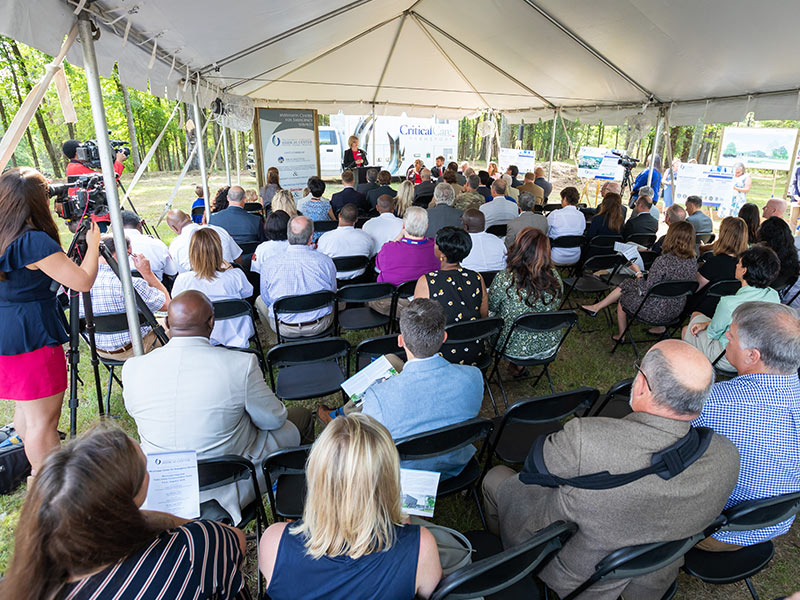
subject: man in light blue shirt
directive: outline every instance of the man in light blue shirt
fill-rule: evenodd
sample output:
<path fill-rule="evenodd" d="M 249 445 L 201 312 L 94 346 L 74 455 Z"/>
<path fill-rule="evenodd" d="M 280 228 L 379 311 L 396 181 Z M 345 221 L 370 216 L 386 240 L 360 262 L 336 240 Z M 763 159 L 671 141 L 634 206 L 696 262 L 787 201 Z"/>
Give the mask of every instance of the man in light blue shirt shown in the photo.
<path fill-rule="evenodd" d="M 741 466 L 737 483 L 725 508 L 750 500 L 771 497 L 800 491 L 800 383 L 797 372 L 800 365 L 800 322 L 794 309 L 780 304 L 761 302 L 749 302 L 735 309 L 731 326 L 727 334 L 726 357 L 739 373 L 737 378 L 715 384 L 701 414 L 692 424 L 709 428 L 731 440 L 740 452 Z M 758 530 L 717 532 L 698 546 L 709 551 L 725 551 L 760 543 L 788 532 L 794 519 Z"/>

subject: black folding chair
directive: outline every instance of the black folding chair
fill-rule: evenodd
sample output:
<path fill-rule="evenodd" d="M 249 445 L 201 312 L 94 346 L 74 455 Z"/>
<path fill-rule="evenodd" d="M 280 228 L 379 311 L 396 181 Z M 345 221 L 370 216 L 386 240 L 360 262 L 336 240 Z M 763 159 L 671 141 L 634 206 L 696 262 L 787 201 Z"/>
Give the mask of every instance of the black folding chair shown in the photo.
<path fill-rule="evenodd" d="M 390 316 L 382 314 L 369 307 L 366 303 L 393 297 L 395 289 L 391 283 L 383 282 L 376 283 L 364 283 L 347 285 L 339 289 L 336 295 L 338 302 L 361 304 L 363 306 L 349 307 L 338 311 L 336 322 L 336 335 L 340 334 L 341 330 L 359 330 L 383 327 L 385 335 L 389 333 Z"/>
<path fill-rule="evenodd" d="M 332 259 L 336 268 L 337 276 L 337 281 L 341 281 L 343 285 L 351 280 L 340 279 L 340 274 L 342 274 L 365 269 L 369 266 L 370 260 L 369 256 L 354 255 L 348 256 L 336 257 Z"/>
<path fill-rule="evenodd" d="M 246 212 L 257 215 L 263 218 L 264 212 L 263 205 L 259 202 L 245 202 L 243 207 Z"/>
<path fill-rule="evenodd" d="M 597 389 L 584 386 L 565 392 L 520 400 L 512 405 L 503 416 L 494 419 L 495 427 L 492 434 L 486 463 L 484 469 L 484 475 L 491 466 L 493 457 L 510 464 L 523 464 L 528 455 L 531 447 L 537 438 L 561 429 L 563 420 L 582 410 L 587 411 L 597 400 L 599 393 Z"/>
<path fill-rule="evenodd" d="M 616 286 L 612 281 L 619 269 L 627 263 L 627 259 L 620 253 L 612 253 L 591 256 L 583 264 L 579 273 L 572 277 L 565 278 L 563 282 L 567 290 L 560 306 L 561 310 L 569 307 L 568 300 L 573 291 L 593 297 L 595 302 Z M 605 275 L 595 275 L 600 271 L 604 271 Z M 611 319 L 605 311 L 606 318 Z"/>
<path fill-rule="evenodd" d="M 706 583 L 718 585 L 730 584 L 744 581 L 754 600 L 759 600 L 750 578 L 768 565 L 774 554 L 774 545 L 771 539 L 760 543 L 729 552 L 710 552 L 693 547 L 686 555 L 683 570 Z M 747 531 L 768 527 L 785 521 L 800 512 L 800 491 L 775 497 L 747 501 L 729 508 L 722 513 L 724 522 L 719 531 Z"/>
<path fill-rule="evenodd" d="M 493 225 L 486 229 L 486 232 L 499 237 L 505 237 L 507 233 L 507 224 L 497 224 Z"/>
<path fill-rule="evenodd" d="M 350 343 L 342 338 L 325 338 L 275 345 L 267 353 L 267 365 L 271 386 L 276 395 L 283 400 L 302 400 L 326 396 L 340 391 L 340 385 L 348 377 Z"/>
<path fill-rule="evenodd" d="M 456 363 L 461 361 L 451 360 L 453 355 L 464 356 L 457 351 L 467 349 L 467 355 L 471 360 L 468 364 L 478 367 L 481 371 L 496 415 L 498 414 L 497 406 L 486 376 L 488 369 L 493 365 L 493 354 L 497 338 L 503 326 L 503 319 L 499 317 L 486 318 L 450 324 L 444 329 L 448 337 L 440 349 L 442 356 L 449 361 Z"/>
<path fill-rule="evenodd" d="M 710 244 L 714 242 L 715 238 L 715 233 L 702 233 L 700 234 L 696 234 L 696 244 Z"/>
<path fill-rule="evenodd" d="M 287 314 L 294 314 L 320 310 L 329 306 L 335 314 L 336 295 L 334 291 L 322 290 L 306 294 L 285 296 L 278 299 L 273 303 L 273 317 L 275 324 L 276 336 L 279 344 L 283 343 L 281 332 L 281 323 L 278 315 Z M 325 331 L 313 336 L 305 336 L 301 339 L 312 339 L 321 338 L 332 335 L 335 331 L 336 325 L 335 320 Z M 289 326 L 284 323 L 284 327 Z"/>
<path fill-rule="evenodd" d="M 241 257 L 242 261 L 242 266 L 245 272 L 246 273 L 250 273 L 251 269 L 253 255 L 260 242 L 247 242 L 238 244 L 242 251 Z"/>
<path fill-rule="evenodd" d="M 542 212 L 544 213 L 548 213 L 562 208 L 562 205 L 559 203 L 549 203 L 542 206 Z"/>
<path fill-rule="evenodd" d="M 399 356 L 402 360 L 406 361 L 406 354 L 405 350 L 397 345 L 398 339 L 396 333 L 367 339 L 359 343 L 355 350 L 356 364 L 355 371 L 360 370 L 367 366 L 373 359 L 388 354 L 394 354 Z"/>
<path fill-rule="evenodd" d="M 338 227 L 338 220 L 321 220 L 319 221 L 314 221 L 313 225 L 314 227 L 314 233 L 323 233 L 334 230 Z"/>
<path fill-rule="evenodd" d="M 655 260 L 659 257 L 659 253 L 651 250 L 639 250 L 639 254 L 642 259 L 644 267 L 644 271 L 646 272 L 650 270 Z"/>
<path fill-rule="evenodd" d="M 636 244 L 645 248 L 649 248 L 653 246 L 657 239 L 656 234 L 638 233 L 632 234 L 626 239 L 626 242 Z"/>
<path fill-rule="evenodd" d="M 587 249 L 589 256 L 592 256 L 600 254 L 609 254 L 614 253 L 614 244 L 618 242 L 622 243 L 623 239 L 622 235 L 598 235 L 589 239 Z"/>
<path fill-rule="evenodd" d="M 498 385 L 501 390 L 506 408 L 508 407 L 507 397 L 499 370 L 500 361 L 504 359 L 517 366 L 542 366 L 541 370 L 531 387 L 535 388 L 542 376 L 546 376 L 552 393 L 554 388 L 548 368 L 550 364 L 556 360 L 559 351 L 569 333 L 579 320 L 576 313 L 572 311 L 557 311 L 547 313 L 527 313 L 517 317 L 511 327 L 500 349 L 496 354 L 494 366 L 486 382 L 491 382 L 496 375 Z M 519 332 L 539 334 L 562 330 L 561 338 L 550 356 L 544 358 L 522 357 L 511 357 L 506 354 L 506 349 L 514 333 Z"/>
<path fill-rule="evenodd" d="M 412 280 L 403 283 L 396 287 L 392 300 L 390 312 L 390 317 L 392 324 L 390 329 L 399 332 L 399 325 L 398 306 L 400 299 L 409 299 L 413 298 L 417 280 Z"/>
<path fill-rule="evenodd" d="M 399 439 L 395 442 L 401 461 L 417 460 L 437 457 L 465 447 L 482 439 L 481 447 L 477 454 L 477 459 L 473 456 L 458 475 L 444 479 L 440 479 L 436 498 L 448 496 L 467 489 L 471 490 L 478 509 L 482 524 L 486 529 L 486 522 L 477 492 L 477 483 L 481 475 L 480 461 L 486 448 L 488 439 L 493 426 L 491 420 L 479 417 L 426 432 L 412 435 Z"/>
<path fill-rule="evenodd" d="M 484 281 L 484 284 L 487 289 L 487 292 L 491 284 L 494 279 L 499 272 L 500 271 L 485 271 L 479 273 Z"/>
<path fill-rule="evenodd" d="M 191 215 L 193 222 L 195 217 L 201 217 L 204 215 L 205 211 L 205 206 L 197 206 L 199 207 L 192 208 L 191 211 Z"/>
<path fill-rule="evenodd" d="M 583 235 L 566 235 L 550 239 L 551 248 L 572 249 L 578 249 L 582 250 L 587 241 Z M 579 257 L 575 262 L 562 264 L 553 262 L 556 267 L 563 267 L 574 273 L 579 267 L 581 261 Z"/>
<path fill-rule="evenodd" d="M 629 403 L 632 388 L 633 378 L 628 378 L 613 384 L 605 396 L 591 407 L 587 413 L 587 416 L 600 416 L 612 418 L 621 418 L 632 412 Z"/>
<path fill-rule="evenodd" d="M 264 460 L 262 467 L 266 483 L 268 497 L 274 522 L 290 519 L 294 520 L 302 518 L 303 510 L 306 494 L 306 484 L 305 467 L 311 448 L 311 444 L 297 447 L 280 449 L 272 453 Z"/>
<path fill-rule="evenodd" d="M 669 320 L 663 319 L 648 320 L 638 317 L 641 310 L 650 298 L 674 299 L 689 296 L 695 292 L 698 284 L 696 280 L 678 280 L 674 281 L 662 281 L 652 286 L 647 292 L 635 312 L 631 313 L 626 310 L 628 317 L 626 327 L 619 339 L 615 341 L 611 353 L 613 354 L 627 334 L 637 359 L 639 355 L 635 340 L 631 331 L 631 327 L 634 322 L 639 321 L 651 326 L 664 326 L 666 331 L 656 339 L 663 339 L 671 328 L 680 322 L 681 315 Z"/>
<path fill-rule="evenodd" d="M 253 334 L 249 340 L 255 343 L 259 365 L 265 376 L 266 374 L 266 364 L 264 360 L 264 351 L 255 324 L 255 319 L 253 307 L 246 300 L 240 299 L 225 300 L 212 302 L 215 322 L 223 321 L 235 318 L 244 317 L 249 317 L 253 325 Z"/>
<path fill-rule="evenodd" d="M 722 280 L 710 283 L 695 292 L 687 301 L 686 305 L 678 323 L 670 332 L 670 336 L 674 335 L 677 330 L 692 313 L 697 311 L 706 302 L 713 302 L 713 309 L 715 308 L 721 297 L 735 294 L 741 288 L 741 283 L 735 279 L 730 280 Z M 708 308 L 712 308 L 710 304 Z"/>
<path fill-rule="evenodd" d="M 356 222 L 354 226 L 357 229 L 361 229 L 366 222 L 370 218 L 366 217 L 359 217 Z"/>
<path fill-rule="evenodd" d="M 431 596 L 431 600 L 466 600 L 478 597 L 490 597 L 515 585 L 515 591 L 520 588 L 520 596 L 530 598 L 538 598 L 538 591 L 533 577 L 554 557 L 577 530 L 577 525 L 564 521 L 556 521 L 538 532 L 527 541 L 508 549 L 480 559 L 450 574 L 441 580 Z"/>
<path fill-rule="evenodd" d="M 724 377 L 729 379 L 737 376 L 738 372 L 736 371 L 728 370 L 724 368 L 719 364 L 723 357 L 725 356 L 726 350 L 722 350 L 722 351 L 712 362 L 712 366 L 717 376 Z"/>

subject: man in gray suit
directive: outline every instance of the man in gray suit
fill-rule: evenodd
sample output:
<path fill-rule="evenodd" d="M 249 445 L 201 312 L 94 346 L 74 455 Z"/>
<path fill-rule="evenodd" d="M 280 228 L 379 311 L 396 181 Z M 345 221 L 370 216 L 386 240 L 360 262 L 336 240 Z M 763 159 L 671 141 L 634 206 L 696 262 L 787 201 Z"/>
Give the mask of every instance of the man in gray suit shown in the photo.
<path fill-rule="evenodd" d="M 457 209 L 453 207 L 455 196 L 452 186 L 446 183 L 438 183 L 434 189 L 433 201 L 428 209 L 428 227 L 426 233 L 426 237 L 431 238 L 435 238 L 436 234 L 441 228 L 449 226 L 460 227 L 461 223 L 462 210 Z"/>
<path fill-rule="evenodd" d="M 490 470 L 483 483 L 489 529 L 500 533 L 505 548 L 529 539 L 535 531 L 559 519 L 576 522 L 579 530 L 538 576 L 562 597 L 588 579 L 601 559 L 620 547 L 679 539 L 699 533 L 721 512 L 738 478 L 739 453 L 728 439 L 715 433 L 704 453 L 684 470 L 668 480 L 654 473 L 622 486 L 601 490 L 591 490 L 564 485 L 559 487 L 526 486 L 510 468 L 501 465 Z M 652 455 L 674 445 L 689 432 L 691 421 L 699 416 L 713 383 L 713 369 L 704 355 L 686 343 L 668 339 L 653 346 L 643 360 L 632 385 L 630 404 L 634 412 L 622 419 L 599 418 L 577 418 L 568 422 L 562 431 L 549 435 L 543 447 L 544 463 L 551 474 L 565 478 L 600 473 L 624 474 L 651 466 Z M 622 593 L 627 600 L 660 598 L 677 576 L 681 560 L 654 573 L 633 579 L 609 580 L 593 586 L 580 597 L 585 600 L 616 600 Z"/>
<path fill-rule="evenodd" d="M 548 223 L 546 217 L 542 214 L 532 212 L 536 203 L 536 198 L 533 194 L 526 192 L 521 192 L 517 203 L 520 210 L 520 215 L 507 223 L 507 230 L 505 238 L 505 244 L 508 249 L 513 244 L 519 232 L 527 228 L 534 228 L 539 230 L 546 235 L 548 228 Z"/>

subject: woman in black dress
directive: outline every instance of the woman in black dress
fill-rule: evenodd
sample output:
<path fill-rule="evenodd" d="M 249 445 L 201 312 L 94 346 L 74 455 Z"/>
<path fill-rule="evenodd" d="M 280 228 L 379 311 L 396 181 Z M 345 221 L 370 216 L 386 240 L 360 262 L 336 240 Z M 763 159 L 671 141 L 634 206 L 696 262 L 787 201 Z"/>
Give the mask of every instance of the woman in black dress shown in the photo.
<path fill-rule="evenodd" d="M 743 219 L 736 217 L 725 217 L 721 223 L 718 237 L 712 246 L 713 253 L 700 267 L 697 275 L 698 291 L 708 285 L 721 281 L 735 279 L 736 267 L 739 257 L 748 247 L 748 234 L 747 225 Z M 720 297 L 711 297 L 703 300 L 696 310 L 712 318 Z"/>
<path fill-rule="evenodd" d="M 761 225 L 758 232 L 758 242 L 774 250 L 780 261 L 780 270 L 778 276 L 770 286 L 780 293 L 785 289 L 792 286 L 797 280 L 800 273 L 800 263 L 791 230 L 786 222 L 780 217 L 774 216 L 765 220 Z"/>

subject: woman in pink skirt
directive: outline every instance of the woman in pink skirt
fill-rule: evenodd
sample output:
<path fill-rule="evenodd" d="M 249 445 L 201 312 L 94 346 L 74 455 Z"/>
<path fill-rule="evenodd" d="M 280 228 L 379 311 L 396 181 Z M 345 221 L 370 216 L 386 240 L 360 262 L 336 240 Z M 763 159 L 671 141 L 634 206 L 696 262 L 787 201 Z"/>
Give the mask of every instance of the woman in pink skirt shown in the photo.
<path fill-rule="evenodd" d="M 76 292 L 89 291 L 96 277 L 98 266 L 99 229 L 94 223 L 86 236 L 88 248 L 80 266 L 71 261 L 61 249 L 58 231 L 49 208 L 48 183 L 35 169 L 22 167 L 9 170 L 0 177 L 0 398 L 16 401 L 14 420 L 15 426 L 22 439 L 34 475 L 48 453 L 60 444 L 57 428 L 67 381 L 66 361 L 62 346 L 69 338 L 59 314 L 57 295 L 50 289 L 53 279 Z"/>

